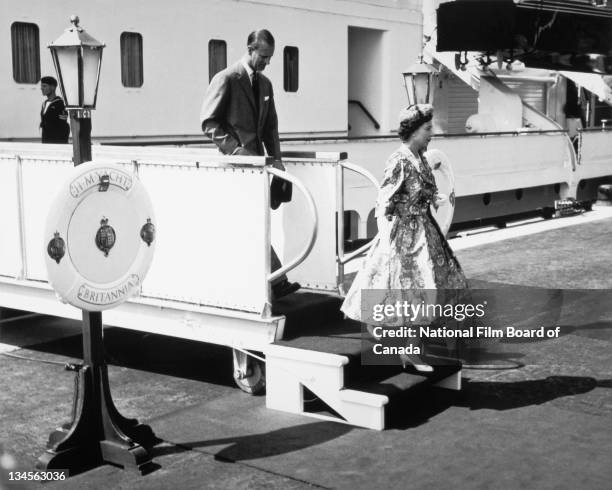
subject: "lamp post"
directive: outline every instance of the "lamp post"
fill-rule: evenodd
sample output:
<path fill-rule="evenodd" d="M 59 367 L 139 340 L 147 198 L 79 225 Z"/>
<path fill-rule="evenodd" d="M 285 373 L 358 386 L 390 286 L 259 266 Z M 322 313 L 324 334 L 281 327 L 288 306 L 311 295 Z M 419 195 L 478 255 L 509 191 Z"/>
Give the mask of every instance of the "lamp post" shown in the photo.
<path fill-rule="evenodd" d="M 107 462 L 144 473 L 154 468 L 148 449 L 156 443 L 157 439 L 150 427 L 140 424 L 134 419 L 127 419 L 118 412 L 112 400 L 104 354 L 102 315 L 100 311 L 82 311 L 83 351 L 83 364 L 70 367 L 77 372 L 78 383 L 73 406 L 73 420 L 50 434 L 46 452 L 39 458 L 37 467 L 44 470 L 57 469 L 68 469 L 72 475 Z M 61 91 L 70 114 L 73 139 L 73 161 L 75 166 L 91 160 L 91 109 L 95 110 L 102 54 L 104 45 L 85 32 L 78 24 L 80 19 L 73 15 L 70 20 L 73 25 L 49 46 L 57 74 Z"/>
<path fill-rule="evenodd" d="M 105 45 L 92 37 L 79 25 L 79 17 L 73 15 L 70 19 L 73 26 L 69 28 L 56 40 L 49 45 L 53 61 L 58 77 L 60 88 L 66 107 L 70 114 L 73 142 L 74 162 L 75 166 L 91 159 L 91 109 L 95 110 L 103 49 Z"/>
<path fill-rule="evenodd" d="M 424 62 L 421 55 L 418 61 L 403 72 L 404 82 L 410 105 L 419 104 L 433 104 L 434 91 L 436 82 L 439 72 L 433 65 Z"/>

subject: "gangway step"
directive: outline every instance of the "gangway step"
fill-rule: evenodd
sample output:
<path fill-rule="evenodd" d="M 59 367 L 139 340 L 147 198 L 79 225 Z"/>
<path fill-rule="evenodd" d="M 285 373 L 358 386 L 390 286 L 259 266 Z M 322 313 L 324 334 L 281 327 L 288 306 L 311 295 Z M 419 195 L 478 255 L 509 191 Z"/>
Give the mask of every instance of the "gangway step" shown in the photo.
<path fill-rule="evenodd" d="M 434 369 L 431 373 L 422 373 L 417 371 L 412 367 L 407 367 L 405 371 L 399 366 L 400 371 L 384 379 L 375 379 L 355 381 L 347 383 L 347 388 L 352 390 L 377 394 L 381 394 L 391 397 L 416 389 L 438 384 L 445 379 L 453 375 L 461 370 L 462 366 L 460 362 L 452 359 L 434 358 L 425 357 L 422 359 L 431 364 Z M 362 371 L 367 371 L 367 368 L 376 368 L 381 366 L 362 366 Z M 388 368 L 391 366 L 384 366 Z"/>
<path fill-rule="evenodd" d="M 436 386 L 456 390 L 461 388 L 461 363 L 452 359 L 434 358 L 425 358 L 435 369 L 430 373 L 419 373 L 411 367 L 404 372 L 401 365 L 364 365 L 361 361 L 362 350 L 368 348 L 368 342 L 362 340 L 360 323 L 349 320 L 341 320 L 322 327 L 311 326 L 310 330 L 290 340 L 282 340 L 269 345 L 266 350 L 267 406 L 274 409 L 348 423 L 353 425 L 380 430 L 388 427 L 391 412 L 403 407 L 403 400 L 427 386 Z M 312 412 L 305 408 L 305 392 L 312 393 L 329 408 L 328 413 L 335 416 Z"/>
<path fill-rule="evenodd" d="M 327 326 L 330 323 L 342 320 L 343 315 L 340 311 L 340 306 L 342 302 L 342 297 L 334 294 L 320 293 L 305 291 L 301 291 L 282 298 L 274 302 L 272 310 L 272 315 L 282 315 L 286 317 L 285 322 L 285 327 L 282 336 L 283 339 L 293 339 L 317 329 Z"/>

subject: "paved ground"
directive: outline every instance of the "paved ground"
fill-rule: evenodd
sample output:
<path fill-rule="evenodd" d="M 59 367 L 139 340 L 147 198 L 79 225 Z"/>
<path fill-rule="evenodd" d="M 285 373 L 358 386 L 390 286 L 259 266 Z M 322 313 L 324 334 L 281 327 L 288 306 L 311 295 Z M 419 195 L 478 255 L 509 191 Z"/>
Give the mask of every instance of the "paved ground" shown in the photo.
<path fill-rule="evenodd" d="M 492 243 L 459 251 L 458 256 L 474 286 L 514 289 L 511 285 L 568 290 L 549 294 L 546 306 L 563 333 L 558 339 L 536 342 L 508 341 L 495 344 L 494 356 L 523 367 L 507 370 L 465 370 L 465 388 L 459 395 L 440 390 L 423 399 L 406 401 L 405 416 L 390 430 L 378 432 L 266 410 L 263 397 L 249 397 L 232 386 L 230 353 L 216 347 L 112 328 L 105 333 L 111 387 L 119 411 L 149 424 L 163 441 L 152 453 L 159 469 L 144 477 L 106 465 L 45 488 L 280 488 L 526 488 L 608 489 L 612 478 L 612 355 L 612 292 L 612 244 L 612 219 Z M 22 470 L 31 469 L 44 448 L 48 432 L 70 417 L 74 375 L 56 363 L 77 362 L 80 354 L 79 324 L 41 316 L 0 325 L 0 351 L 36 360 L 26 360 L 0 355 L 0 440 Z"/>

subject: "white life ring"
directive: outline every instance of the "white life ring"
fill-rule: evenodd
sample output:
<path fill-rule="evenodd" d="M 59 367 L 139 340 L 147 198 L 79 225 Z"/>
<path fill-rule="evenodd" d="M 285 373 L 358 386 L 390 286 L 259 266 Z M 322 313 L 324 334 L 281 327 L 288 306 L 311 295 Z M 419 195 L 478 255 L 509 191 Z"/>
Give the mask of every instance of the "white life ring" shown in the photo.
<path fill-rule="evenodd" d="M 150 266 L 156 244 L 155 219 L 150 199 L 138 176 L 123 166 L 115 164 L 88 162 L 76 167 L 70 178 L 62 184 L 53 202 L 46 224 L 45 258 L 49 282 L 63 301 L 87 311 L 100 311 L 115 307 L 140 292 L 142 282 Z"/>
<path fill-rule="evenodd" d="M 444 235 L 448 233 L 453 219 L 455 204 L 455 183 L 454 174 L 448 158 L 445 153 L 437 149 L 432 149 L 425 152 L 425 157 L 433 171 L 437 187 L 439 193 L 444 194 L 448 197 L 447 201 L 439 205 L 437 211 L 432 205 L 431 209 L 432 213 Z"/>

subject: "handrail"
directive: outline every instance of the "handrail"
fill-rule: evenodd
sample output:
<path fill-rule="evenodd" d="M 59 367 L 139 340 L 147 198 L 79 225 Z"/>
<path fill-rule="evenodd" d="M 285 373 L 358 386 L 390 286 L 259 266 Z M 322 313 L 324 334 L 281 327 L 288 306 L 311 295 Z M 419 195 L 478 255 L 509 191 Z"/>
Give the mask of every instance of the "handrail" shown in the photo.
<path fill-rule="evenodd" d="M 372 245 L 372 241 L 352 252 L 347 255 L 344 254 L 344 207 L 343 178 L 343 174 L 341 173 L 339 180 L 339 186 L 343 189 L 339 189 L 340 205 L 338 216 L 338 260 L 340 267 L 369 250 Z M 340 172 L 342 172 L 345 168 L 355 172 L 365 177 L 378 189 L 380 184 L 371 172 L 361 167 L 346 161 L 339 161 Z M 341 278 L 344 274 L 340 274 Z"/>
<path fill-rule="evenodd" d="M 374 125 L 375 129 L 380 129 L 380 125 L 377 121 L 361 102 L 358 100 L 348 100 L 348 103 L 352 103 L 356 105 L 361 109 Z"/>
<path fill-rule="evenodd" d="M 485 136 L 515 136 L 534 135 L 551 134 L 568 133 L 568 131 L 564 129 L 552 129 L 548 130 L 528 129 L 520 129 L 522 130 L 507 131 L 485 132 L 463 133 L 437 133 L 432 136 L 433 139 L 442 138 L 451 138 L 466 137 L 473 138 Z"/>
<path fill-rule="evenodd" d="M 27 277 L 27 263 L 25 223 L 24 206 L 23 172 L 22 157 L 19 155 L 15 155 L 16 169 L 17 201 L 18 223 L 18 229 L 21 253 L 20 256 L 21 264 L 17 279 L 21 280 Z"/>
<path fill-rule="evenodd" d="M 578 129 L 578 132 L 582 133 L 601 132 L 608 132 L 612 131 L 612 126 L 602 126 L 598 127 L 594 127 L 582 128 Z"/>
<path fill-rule="evenodd" d="M 313 222 L 310 239 L 308 243 L 297 257 L 277 270 L 268 274 L 268 282 L 271 282 L 293 269 L 303 262 L 312 249 L 316 240 L 318 227 L 318 219 L 316 207 L 313 199 L 310 193 L 307 189 L 298 179 L 286 172 L 277 169 L 273 167 L 264 167 L 268 173 L 288 181 L 295 185 L 305 196 L 313 219 Z"/>

